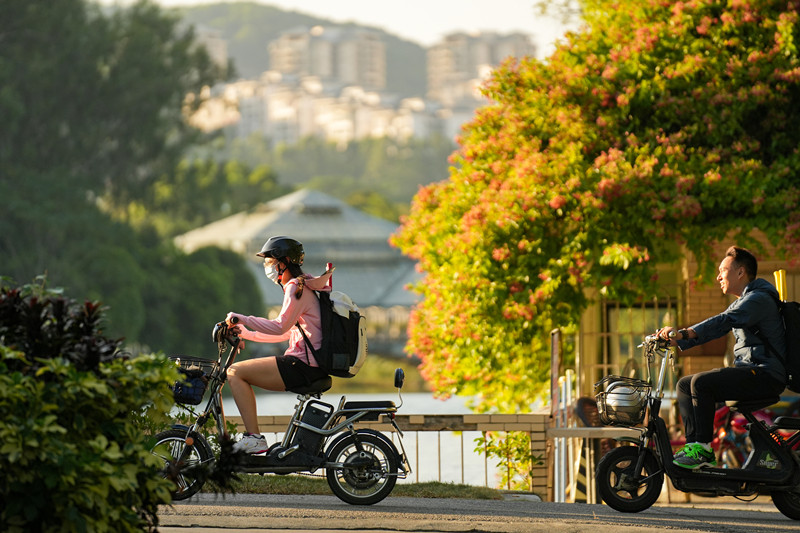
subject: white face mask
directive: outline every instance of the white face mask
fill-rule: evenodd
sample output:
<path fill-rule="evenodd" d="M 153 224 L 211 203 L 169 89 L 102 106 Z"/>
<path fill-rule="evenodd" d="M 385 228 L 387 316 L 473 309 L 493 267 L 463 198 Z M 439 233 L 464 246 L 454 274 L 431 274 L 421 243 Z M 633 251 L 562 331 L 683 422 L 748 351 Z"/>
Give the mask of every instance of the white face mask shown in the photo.
<path fill-rule="evenodd" d="M 275 263 L 272 264 L 265 264 L 264 267 L 266 277 L 274 283 L 280 284 L 280 274 Z"/>

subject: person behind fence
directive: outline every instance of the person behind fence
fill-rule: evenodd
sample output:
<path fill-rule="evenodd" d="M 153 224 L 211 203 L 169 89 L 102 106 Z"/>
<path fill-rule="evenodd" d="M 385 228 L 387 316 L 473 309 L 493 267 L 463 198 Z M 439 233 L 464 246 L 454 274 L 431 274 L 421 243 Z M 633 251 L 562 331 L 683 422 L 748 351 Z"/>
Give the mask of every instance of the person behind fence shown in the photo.
<path fill-rule="evenodd" d="M 257 256 L 264 258 L 264 266 L 266 277 L 281 287 L 284 293 L 282 307 L 275 320 L 229 312 L 225 322 L 235 330 L 242 339 L 256 342 L 273 343 L 288 341 L 289 345 L 283 355 L 263 357 L 236 362 L 227 370 L 227 380 L 245 427 L 245 432 L 242 438 L 234 444 L 233 450 L 253 454 L 266 452 L 269 448 L 258 427 L 256 402 L 253 386 L 272 391 L 283 391 L 310 385 L 314 381 L 325 378 L 328 374 L 320 368 L 311 351 L 306 349 L 305 341 L 296 324 L 303 328 L 308 339 L 316 350 L 321 346 L 322 336 L 319 301 L 312 291 L 329 291 L 328 281 L 333 270 L 326 271 L 322 276 L 313 277 L 303 273 L 304 248 L 299 241 L 283 236 L 276 236 L 268 239 Z M 304 286 L 314 290 L 304 291 Z"/>
<path fill-rule="evenodd" d="M 688 328 L 678 330 L 674 339 L 668 336 L 676 328 L 664 326 L 657 334 L 683 350 L 724 336 L 731 330 L 735 338 L 733 367 L 715 369 L 682 377 L 677 383 L 677 401 L 685 429 L 686 446 L 674 455 L 674 464 L 690 469 L 716 465 L 716 457 L 711 445 L 716 402 L 731 400 L 747 400 L 779 395 L 784 391 L 787 379 L 783 364 L 767 347 L 758 336 L 764 336 L 781 357 L 785 357 L 785 345 L 784 326 L 775 299 L 779 293 L 767 280 L 757 279 L 757 260 L 751 252 L 743 248 L 731 246 L 719 266 L 717 280 L 723 293 L 737 297 L 725 311 Z"/>

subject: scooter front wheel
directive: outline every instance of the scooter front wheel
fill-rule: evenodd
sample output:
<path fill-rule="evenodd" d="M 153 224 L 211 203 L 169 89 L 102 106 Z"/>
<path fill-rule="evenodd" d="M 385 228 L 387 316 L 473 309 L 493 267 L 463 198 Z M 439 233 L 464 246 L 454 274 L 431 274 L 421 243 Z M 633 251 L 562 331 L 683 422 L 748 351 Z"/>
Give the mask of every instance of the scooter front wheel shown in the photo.
<path fill-rule="evenodd" d="M 664 473 L 660 470 L 658 462 L 653 453 L 649 449 L 642 450 L 645 455 L 641 471 L 636 472 L 636 466 L 641 448 L 637 446 L 624 446 L 610 450 L 599 462 L 596 471 L 596 482 L 598 493 L 606 504 L 617 511 L 626 512 L 640 512 L 652 506 L 657 500 L 660 494 L 664 479 Z"/>
<path fill-rule="evenodd" d="M 344 502 L 355 505 L 371 505 L 380 501 L 390 494 L 396 484 L 398 467 L 397 453 L 390 441 L 360 430 L 356 435 L 349 435 L 333 444 L 328 456 L 330 462 L 343 465 L 341 468 L 329 467 L 326 470 L 327 481 L 334 494 Z"/>
<path fill-rule="evenodd" d="M 174 501 L 183 500 L 191 497 L 201 489 L 206 480 L 201 467 L 213 459 L 213 455 L 206 444 L 199 435 L 194 434 L 192 439 L 187 439 L 187 431 L 180 429 L 171 429 L 155 435 L 155 444 L 151 450 L 152 454 L 163 460 L 162 475 L 174 483 L 171 493 Z"/>

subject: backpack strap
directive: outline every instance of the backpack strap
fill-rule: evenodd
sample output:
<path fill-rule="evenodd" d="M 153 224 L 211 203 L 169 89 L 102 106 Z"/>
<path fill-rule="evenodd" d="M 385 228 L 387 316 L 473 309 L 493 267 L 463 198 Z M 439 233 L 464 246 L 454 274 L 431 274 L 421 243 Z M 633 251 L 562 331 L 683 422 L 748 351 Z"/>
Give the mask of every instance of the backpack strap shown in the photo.
<path fill-rule="evenodd" d="M 785 367 L 786 363 L 785 357 L 781 357 L 779 353 L 775 350 L 767 338 L 759 329 L 755 328 L 748 328 L 748 330 L 759 338 L 764 344 L 769 352 L 777 358 Z M 783 304 L 778 297 L 776 297 L 773 293 L 769 292 L 770 296 L 776 304 L 780 315 L 782 316 Z"/>
<path fill-rule="evenodd" d="M 308 354 L 309 348 L 315 359 L 319 365 L 318 351 L 314 349 L 313 345 L 309 340 L 304 330 L 299 323 L 298 320 L 295 325 L 298 329 L 303 337 L 306 356 L 308 359 Z M 311 292 L 317 297 L 319 303 L 319 297 L 316 291 L 312 290 Z"/>
<path fill-rule="evenodd" d="M 298 320 L 295 325 L 299 330 L 305 341 L 304 345 L 307 358 L 308 354 L 309 348 L 317 361 L 318 361 L 317 356 L 317 350 L 315 350 L 302 327 L 300 325 Z"/>

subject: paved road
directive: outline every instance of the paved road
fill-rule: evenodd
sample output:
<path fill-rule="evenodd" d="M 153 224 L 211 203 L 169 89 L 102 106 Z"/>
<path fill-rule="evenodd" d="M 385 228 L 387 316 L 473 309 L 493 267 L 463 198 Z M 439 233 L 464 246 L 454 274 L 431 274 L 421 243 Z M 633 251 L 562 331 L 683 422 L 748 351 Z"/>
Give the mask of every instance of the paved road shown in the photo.
<path fill-rule="evenodd" d="M 246 494 L 234 496 L 201 495 L 186 502 L 163 508 L 159 514 L 162 533 L 185 533 L 189 527 L 195 533 L 234 530 L 240 533 L 252 531 L 342 531 L 357 530 L 361 533 L 393 531 L 432 532 L 458 532 L 469 531 L 494 533 L 529 532 L 563 533 L 567 532 L 610 531 L 617 533 L 639 533 L 654 531 L 683 531 L 741 533 L 799 532 L 800 522 L 790 520 L 777 511 L 766 498 L 749 504 L 733 504 L 717 502 L 698 504 L 655 506 L 641 513 L 631 514 L 619 513 L 604 505 L 564 504 L 537 501 L 530 498 L 510 496 L 503 500 L 425 499 L 391 496 L 376 505 L 365 507 L 347 505 L 333 496 L 291 496 Z"/>

